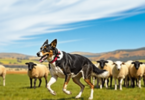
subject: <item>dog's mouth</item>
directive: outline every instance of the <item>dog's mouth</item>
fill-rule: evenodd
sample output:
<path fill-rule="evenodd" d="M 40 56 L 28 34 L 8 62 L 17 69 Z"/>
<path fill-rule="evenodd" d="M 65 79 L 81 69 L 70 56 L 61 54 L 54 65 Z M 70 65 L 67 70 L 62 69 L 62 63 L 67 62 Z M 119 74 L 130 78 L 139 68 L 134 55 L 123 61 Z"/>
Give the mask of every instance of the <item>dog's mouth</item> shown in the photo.
<path fill-rule="evenodd" d="M 47 59 L 48 55 L 45 55 L 43 56 L 39 59 L 40 64 L 41 63 L 45 60 Z"/>

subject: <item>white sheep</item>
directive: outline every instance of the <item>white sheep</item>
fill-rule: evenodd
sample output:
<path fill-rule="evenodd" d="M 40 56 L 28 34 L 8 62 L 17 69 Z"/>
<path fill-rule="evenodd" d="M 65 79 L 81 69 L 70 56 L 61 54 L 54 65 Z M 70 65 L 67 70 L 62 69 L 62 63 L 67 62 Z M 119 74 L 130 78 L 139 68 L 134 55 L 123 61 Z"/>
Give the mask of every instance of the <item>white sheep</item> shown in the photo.
<path fill-rule="evenodd" d="M 34 78 L 35 79 L 34 82 L 34 89 L 36 85 L 36 80 L 39 79 L 39 86 L 37 87 L 40 87 L 42 81 L 41 78 L 44 77 L 45 79 L 46 85 L 47 87 L 47 82 L 48 72 L 49 72 L 46 66 L 41 64 L 38 64 L 31 62 L 25 64 L 28 65 L 28 75 L 30 79 L 30 88 L 32 88 L 32 79 Z"/>
<path fill-rule="evenodd" d="M 144 68 L 145 64 L 143 64 L 143 63 L 138 61 L 134 61 L 134 63 L 133 61 L 129 69 L 129 75 L 132 80 L 133 84 L 132 83 L 132 87 L 135 87 L 134 81 L 136 80 L 134 79 L 137 79 L 138 87 L 141 88 L 141 78 L 143 77 L 145 70 L 145 66 Z"/>
<path fill-rule="evenodd" d="M 144 85 L 145 87 L 145 65 L 144 67 L 144 73 L 143 77 Z"/>
<path fill-rule="evenodd" d="M 133 61 L 131 60 L 129 60 L 125 62 L 126 67 L 128 68 L 128 75 L 127 79 L 127 83 L 126 85 L 124 80 L 124 86 L 127 85 L 125 86 L 129 86 L 129 79 L 130 81 L 129 76 L 129 72 L 130 74 L 129 69 L 130 68 Z M 132 85 L 132 80 L 131 83 Z"/>
<path fill-rule="evenodd" d="M 117 78 L 119 83 L 120 89 L 121 91 L 122 89 L 122 82 L 124 78 L 127 83 L 128 69 L 125 64 L 125 63 L 121 61 L 117 61 L 113 63 L 114 66 L 112 72 L 115 83 L 115 90 L 117 90 L 117 80 L 116 80 Z"/>
<path fill-rule="evenodd" d="M 99 69 L 106 70 L 110 73 L 108 75 L 105 79 L 105 84 L 107 89 L 108 87 L 107 81 L 109 77 L 110 79 L 110 87 L 112 87 L 112 70 L 114 66 L 113 63 L 113 61 L 109 60 L 99 60 L 101 61 L 97 61 L 97 65 Z M 103 78 L 101 82 L 100 80 L 101 84 L 100 82 L 100 88 L 102 88 L 102 84 L 104 84 L 103 80 Z"/>
<path fill-rule="evenodd" d="M 5 86 L 5 80 L 6 72 L 6 68 L 2 65 L 0 65 L 0 76 L 2 76 L 3 80 L 3 86 Z"/>

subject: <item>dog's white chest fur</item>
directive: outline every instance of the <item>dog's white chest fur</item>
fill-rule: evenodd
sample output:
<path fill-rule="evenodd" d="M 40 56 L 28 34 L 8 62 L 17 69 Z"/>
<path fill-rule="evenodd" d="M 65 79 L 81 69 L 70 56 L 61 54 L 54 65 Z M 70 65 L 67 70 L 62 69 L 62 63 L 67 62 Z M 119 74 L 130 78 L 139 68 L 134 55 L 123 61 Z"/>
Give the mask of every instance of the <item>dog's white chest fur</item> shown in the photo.
<path fill-rule="evenodd" d="M 61 78 L 65 78 L 65 76 L 61 68 L 57 67 L 53 64 L 51 64 L 50 72 L 52 76 L 57 76 Z"/>

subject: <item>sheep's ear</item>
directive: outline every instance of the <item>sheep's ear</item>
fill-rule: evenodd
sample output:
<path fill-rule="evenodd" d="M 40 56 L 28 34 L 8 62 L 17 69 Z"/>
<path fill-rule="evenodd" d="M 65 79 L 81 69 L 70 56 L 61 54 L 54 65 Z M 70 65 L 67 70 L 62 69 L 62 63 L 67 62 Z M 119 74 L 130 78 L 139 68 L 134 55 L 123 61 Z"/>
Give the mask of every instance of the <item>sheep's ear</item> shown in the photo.
<path fill-rule="evenodd" d="M 122 62 L 123 65 L 126 63 Z"/>
<path fill-rule="evenodd" d="M 115 65 L 114 61 L 112 65 Z"/>
<path fill-rule="evenodd" d="M 130 63 L 133 64 L 134 64 L 134 62 Z"/>
<path fill-rule="evenodd" d="M 98 63 L 100 63 L 100 61 L 95 61 Z"/>
<path fill-rule="evenodd" d="M 105 63 L 108 63 L 108 61 L 105 61 Z"/>
<path fill-rule="evenodd" d="M 140 64 L 143 64 L 141 61 Z"/>
<path fill-rule="evenodd" d="M 38 64 L 33 64 L 35 66 Z"/>
<path fill-rule="evenodd" d="M 57 44 L 57 39 L 56 39 L 52 41 L 50 45 L 55 48 Z"/>
<path fill-rule="evenodd" d="M 25 63 L 27 65 L 30 63 Z"/>

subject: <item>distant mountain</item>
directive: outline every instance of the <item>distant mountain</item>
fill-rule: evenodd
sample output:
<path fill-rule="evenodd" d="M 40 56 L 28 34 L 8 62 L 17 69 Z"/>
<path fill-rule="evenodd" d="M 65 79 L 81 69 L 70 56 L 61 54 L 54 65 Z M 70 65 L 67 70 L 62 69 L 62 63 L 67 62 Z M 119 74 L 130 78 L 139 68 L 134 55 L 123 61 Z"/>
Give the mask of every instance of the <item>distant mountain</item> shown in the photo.
<path fill-rule="evenodd" d="M 102 59 L 107 60 L 113 60 L 114 61 L 119 60 L 123 61 L 132 60 L 138 60 L 145 59 L 145 47 L 142 48 L 136 49 L 126 49 L 111 51 L 112 52 L 101 53 L 97 55 L 94 53 L 94 56 L 92 53 L 89 57 L 88 52 L 87 54 L 83 53 L 81 54 L 84 56 L 86 56 L 86 54 L 88 58 L 92 60 L 96 60 L 94 61 Z"/>
<path fill-rule="evenodd" d="M 23 59 L 36 58 L 35 56 L 32 56 L 18 53 L 0 53 L 0 58 L 19 58 Z"/>
<path fill-rule="evenodd" d="M 89 59 L 94 61 L 102 59 L 107 60 L 112 60 L 114 61 L 119 60 L 123 61 L 132 60 L 138 60 L 145 59 L 145 47 L 141 48 L 135 49 L 125 49 L 117 50 L 109 52 L 102 53 L 98 53 L 82 52 L 77 51 L 75 52 L 71 52 L 71 54 L 79 54 L 89 58 Z M 26 59 L 24 58 L 29 59 L 39 59 L 38 57 L 34 56 L 27 55 L 23 54 L 15 53 L 0 53 L 0 58 L 19 58 Z"/>

